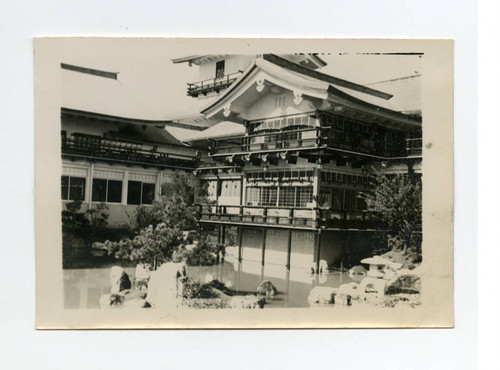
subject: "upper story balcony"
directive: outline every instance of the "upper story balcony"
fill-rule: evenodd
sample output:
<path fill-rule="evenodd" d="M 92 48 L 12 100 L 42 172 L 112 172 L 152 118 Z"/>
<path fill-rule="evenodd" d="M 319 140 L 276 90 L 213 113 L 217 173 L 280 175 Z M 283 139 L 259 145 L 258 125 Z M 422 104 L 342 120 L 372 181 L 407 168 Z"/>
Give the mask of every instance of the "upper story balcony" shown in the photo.
<path fill-rule="evenodd" d="M 191 83 L 187 83 L 188 86 L 187 91 L 187 95 L 193 97 L 198 97 L 200 94 L 207 95 L 208 92 L 214 91 L 218 93 L 223 89 L 229 87 L 243 72 L 239 71 L 237 72 L 213 78 Z"/>
<path fill-rule="evenodd" d="M 366 211 L 335 211 L 311 207 L 292 207 L 258 206 L 200 205 L 199 214 L 199 218 L 200 222 L 209 223 L 220 223 L 230 225 L 251 225 L 265 227 L 293 228 L 306 229 L 327 229 L 380 230 L 385 228 L 383 225 Z"/>
<path fill-rule="evenodd" d="M 238 154 L 243 156 L 258 153 L 265 155 L 273 152 L 298 151 L 320 149 L 328 150 L 363 156 L 377 157 L 381 159 L 392 158 L 419 157 L 422 152 L 422 139 L 406 139 L 402 132 L 377 129 L 364 125 L 359 125 L 349 129 L 344 125 L 324 125 L 320 127 L 319 120 L 308 114 L 304 114 L 267 120 L 259 122 L 257 127 L 265 128 L 260 132 L 247 135 L 213 140 L 210 154 L 213 158 L 228 157 Z"/>
<path fill-rule="evenodd" d="M 75 133 L 70 137 L 66 137 L 66 133 L 62 131 L 62 144 L 61 151 L 63 156 L 74 158 L 91 159 L 95 160 L 99 159 L 102 160 L 147 166 L 152 166 L 167 167 L 183 169 L 191 169 L 195 168 L 196 162 L 196 157 L 187 155 L 163 152 L 158 150 L 158 145 L 150 145 L 151 149 L 147 149 L 143 143 L 123 140 L 110 139 L 95 135 Z"/>

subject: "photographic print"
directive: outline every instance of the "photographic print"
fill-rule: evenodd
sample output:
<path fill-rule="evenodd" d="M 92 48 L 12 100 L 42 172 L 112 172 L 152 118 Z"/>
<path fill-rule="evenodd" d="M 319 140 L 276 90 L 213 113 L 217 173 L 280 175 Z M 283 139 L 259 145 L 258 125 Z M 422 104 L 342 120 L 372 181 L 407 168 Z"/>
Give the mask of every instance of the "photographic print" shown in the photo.
<path fill-rule="evenodd" d="M 453 41 L 444 40 L 323 40 L 117 38 L 35 38 L 35 104 L 36 160 L 35 177 L 37 328 L 311 328 L 348 327 L 453 327 Z"/>

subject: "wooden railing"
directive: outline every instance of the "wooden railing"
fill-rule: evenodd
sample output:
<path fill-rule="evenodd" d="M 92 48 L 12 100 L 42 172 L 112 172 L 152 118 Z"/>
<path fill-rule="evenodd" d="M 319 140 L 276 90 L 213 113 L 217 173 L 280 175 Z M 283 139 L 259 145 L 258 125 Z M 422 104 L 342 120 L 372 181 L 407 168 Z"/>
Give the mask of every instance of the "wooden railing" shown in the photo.
<path fill-rule="evenodd" d="M 99 159 L 104 159 L 131 163 L 155 165 L 191 169 L 196 167 L 196 158 L 192 156 L 181 154 L 159 152 L 156 145 L 149 149 L 143 149 L 143 144 L 138 142 L 109 139 L 92 135 L 78 134 L 74 134 L 70 137 L 62 136 L 62 155 L 88 158 Z"/>
<path fill-rule="evenodd" d="M 213 78 L 204 80 L 197 82 L 191 83 L 187 83 L 188 86 L 187 91 L 188 96 L 196 97 L 200 94 L 205 94 L 210 91 L 215 91 L 219 89 L 228 87 L 230 85 L 243 73 L 239 71 L 234 73 L 226 75 L 220 78 Z"/>
<path fill-rule="evenodd" d="M 422 154 L 422 139 L 420 138 L 415 138 L 411 139 L 406 139 L 406 150 L 407 156 L 421 156 Z"/>
<path fill-rule="evenodd" d="M 333 211 L 319 208 L 299 207 L 256 206 L 224 205 L 205 205 L 199 205 L 199 220 L 202 222 L 209 222 L 235 224 L 243 224 L 263 226 L 318 228 L 359 229 L 382 229 L 383 226 L 366 212 L 362 211 Z"/>
<path fill-rule="evenodd" d="M 290 150 L 298 150 L 320 148 L 324 148 L 337 149 L 350 152 L 380 157 L 381 158 L 395 158 L 407 156 L 416 156 L 421 155 L 422 149 L 422 139 L 408 139 L 396 145 L 386 146 L 374 141 L 369 142 L 365 140 L 361 140 L 355 134 L 349 133 L 339 133 L 327 127 L 323 128 L 317 127 L 292 130 L 284 130 L 276 132 L 269 132 L 244 136 L 236 136 L 229 138 L 214 140 L 212 144 L 211 151 L 211 156 L 219 156 L 237 153 L 241 154 L 250 153 L 262 153 L 272 151 L 276 152 Z"/>

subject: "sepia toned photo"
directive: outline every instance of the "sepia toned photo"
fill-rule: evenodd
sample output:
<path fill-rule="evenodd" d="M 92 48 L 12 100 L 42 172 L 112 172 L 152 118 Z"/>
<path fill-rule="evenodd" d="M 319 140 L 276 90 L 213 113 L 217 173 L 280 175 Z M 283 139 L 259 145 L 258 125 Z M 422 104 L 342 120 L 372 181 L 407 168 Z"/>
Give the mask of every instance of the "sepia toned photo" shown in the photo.
<path fill-rule="evenodd" d="M 294 328 L 365 327 L 453 327 L 453 42 L 444 40 L 323 40 L 116 38 L 41 38 L 35 40 L 35 193 L 37 280 L 37 328 Z"/>

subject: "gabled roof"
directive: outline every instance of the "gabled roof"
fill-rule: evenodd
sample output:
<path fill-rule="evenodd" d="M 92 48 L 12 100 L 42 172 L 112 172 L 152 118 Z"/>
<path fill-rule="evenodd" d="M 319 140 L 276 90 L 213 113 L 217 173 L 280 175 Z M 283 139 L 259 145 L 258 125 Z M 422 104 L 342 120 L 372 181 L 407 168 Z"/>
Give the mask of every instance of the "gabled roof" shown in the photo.
<path fill-rule="evenodd" d="M 374 101 L 385 102 L 393 96 L 390 94 L 315 71 L 274 55 L 267 54 L 257 58 L 221 96 L 206 107 L 202 111 L 208 118 L 213 116 L 229 105 L 251 87 L 264 81 L 270 84 L 277 85 L 300 94 L 332 103 L 336 106 L 341 106 L 364 113 L 370 114 L 377 117 L 415 126 L 421 126 L 421 119 L 404 114 L 375 103 Z"/>
<path fill-rule="evenodd" d="M 147 141 L 179 146 L 186 146 L 184 144 L 163 128 L 171 121 L 148 120 L 128 118 L 92 112 L 77 110 L 63 107 L 61 110 L 61 117 L 75 117 L 99 121 L 106 123 L 118 123 L 127 126 L 122 132 L 116 132 L 117 138 L 128 139 L 140 138 Z"/>
<path fill-rule="evenodd" d="M 226 55 L 192 55 L 186 57 L 178 58 L 171 60 L 175 64 L 182 63 L 186 63 L 198 65 L 204 62 L 215 60 L 228 56 Z M 305 55 L 310 62 L 311 62 L 314 67 L 319 68 L 323 67 L 327 65 L 327 63 L 315 53 L 300 53 L 299 55 Z"/>

